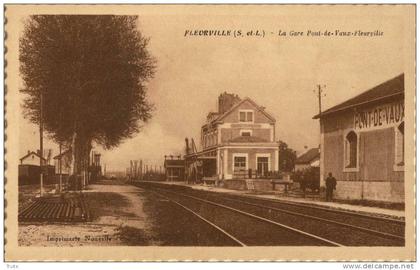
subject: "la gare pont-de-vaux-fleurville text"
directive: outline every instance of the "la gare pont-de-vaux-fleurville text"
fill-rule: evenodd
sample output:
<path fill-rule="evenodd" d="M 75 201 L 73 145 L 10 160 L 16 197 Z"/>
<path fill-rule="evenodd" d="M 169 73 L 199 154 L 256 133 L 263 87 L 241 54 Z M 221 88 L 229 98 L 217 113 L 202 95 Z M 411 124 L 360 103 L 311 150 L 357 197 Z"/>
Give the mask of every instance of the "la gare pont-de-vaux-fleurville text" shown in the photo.
<path fill-rule="evenodd" d="M 190 36 L 227 37 L 256 36 L 275 35 L 284 37 L 288 36 L 293 37 L 319 37 L 332 36 L 349 37 L 353 36 L 368 37 L 375 37 L 382 36 L 385 34 L 379 30 L 368 31 L 358 30 L 351 31 L 333 30 L 334 31 L 326 30 L 309 30 L 301 31 L 291 30 L 287 31 L 283 30 L 279 30 L 275 32 L 271 31 L 261 30 L 244 30 L 240 29 L 236 30 L 215 30 L 197 29 L 195 30 L 185 30 L 184 37 Z"/>

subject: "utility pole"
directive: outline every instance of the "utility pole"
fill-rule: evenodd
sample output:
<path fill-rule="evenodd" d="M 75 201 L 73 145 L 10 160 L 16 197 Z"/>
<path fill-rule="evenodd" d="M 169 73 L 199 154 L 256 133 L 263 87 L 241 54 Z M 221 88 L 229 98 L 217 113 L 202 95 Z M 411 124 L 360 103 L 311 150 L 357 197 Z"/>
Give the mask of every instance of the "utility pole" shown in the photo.
<path fill-rule="evenodd" d="M 322 110 L 322 98 L 326 96 L 326 95 L 327 94 L 323 93 L 326 86 L 324 84 L 323 88 L 322 86 L 318 84 L 317 87 L 316 93 L 318 98 L 319 108 L 319 116 L 321 116 Z M 320 127 L 320 132 L 322 132 L 321 127 L 321 117 L 319 117 Z"/>
<path fill-rule="evenodd" d="M 41 91 L 40 93 L 40 117 L 39 124 L 40 142 L 40 185 L 40 197 L 44 196 L 43 195 L 43 96 Z"/>
<path fill-rule="evenodd" d="M 324 92 L 326 87 L 324 84 L 322 88 L 322 86 L 318 84 L 317 87 L 316 93 L 318 98 L 319 112 L 319 123 L 320 133 L 319 142 L 320 162 L 320 187 L 325 187 L 324 174 L 323 149 L 323 145 L 322 141 L 323 137 L 322 132 L 322 121 L 321 117 L 322 111 L 322 98 L 326 96 Z"/>

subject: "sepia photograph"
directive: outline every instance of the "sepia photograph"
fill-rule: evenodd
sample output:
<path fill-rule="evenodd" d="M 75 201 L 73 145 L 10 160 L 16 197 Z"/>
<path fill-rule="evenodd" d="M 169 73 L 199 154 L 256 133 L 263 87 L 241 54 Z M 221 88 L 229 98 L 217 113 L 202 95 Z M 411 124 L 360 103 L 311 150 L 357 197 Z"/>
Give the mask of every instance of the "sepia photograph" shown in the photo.
<path fill-rule="evenodd" d="M 234 261 L 342 260 L 415 260 L 415 64 L 415 5 L 29 5 L 5 4 L 6 55 L 5 110 L 5 199 L 5 260 L 147 261 L 224 260 Z"/>

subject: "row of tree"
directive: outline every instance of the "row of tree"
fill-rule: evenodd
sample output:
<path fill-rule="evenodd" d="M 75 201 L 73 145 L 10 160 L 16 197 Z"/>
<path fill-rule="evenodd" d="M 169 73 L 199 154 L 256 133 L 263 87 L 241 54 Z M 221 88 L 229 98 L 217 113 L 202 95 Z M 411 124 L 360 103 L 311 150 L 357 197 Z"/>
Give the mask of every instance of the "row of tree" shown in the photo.
<path fill-rule="evenodd" d="M 116 16 L 35 15 L 26 20 L 19 48 L 20 72 L 24 87 L 20 90 L 25 96 L 23 106 L 26 118 L 38 125 L 42 124 L 49 137 L 72 151 L 71 175 L 79 175 L 87 169 L 90 151 L 94 142 L 108 149 L 118 146 L 122 140 L 129 138 L 140 131 L 142 125 L 150 119 L 153 106 L 146 98 L 146 84 L 154 75 L 156 62 L 148 50 L 149 39 L 142 36 L 137 25 L 137 16 Z"/>

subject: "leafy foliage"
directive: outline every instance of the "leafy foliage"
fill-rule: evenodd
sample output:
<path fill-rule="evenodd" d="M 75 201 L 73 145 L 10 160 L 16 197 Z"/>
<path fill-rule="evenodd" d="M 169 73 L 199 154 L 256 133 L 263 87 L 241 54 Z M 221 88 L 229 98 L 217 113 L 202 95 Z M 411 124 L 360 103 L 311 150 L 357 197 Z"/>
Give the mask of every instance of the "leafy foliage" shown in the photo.
<path fill-rule="evenodd" d="M 295 163 L 296 159 L 296 153 L 293 149 L 289 148 L 287 144 L 284 142 L 280 140 L 279 143 L 279 170 L 281 171 L 290 172 L 294 170 Z"/>
<path fill-rule="evenodd" d="M 29 18 L 25 23 L 24 33 L 20 40 L 19 54 L 20 70 L 24 85 L 20 91 L 26 95 L 23 105 L 26 117 L 33 123 L 39 123 L 41 114 L 41 93 L 42 95 L 42 115 L 44 127 L 55 141 L 71 144 L 73 133 L 77 133 L 79 144 L 90 144 L 94 141 L 108 149 L 117 146 L 123 139 L 131 137 L 140 131 L 142 124 L 151 118 L 152 105 L 147 101 L 146 90 L 146 82 L 154 76 L 155 61 L 147 49 L 149 40 L 141 35 L 138 29 L 136 16 L 122 16 L 36 15 Z"/>
<path fill-rule="evenodd" d="M 309 167 L 302 170 L 299 170 L 294 172 L 292 177 L 294 181 L 299 183 L 302 190 L 306 188 L 310 188 L 312 191 L 319 190 L 320 184 L 320 168 L 318 167 Z"/>

